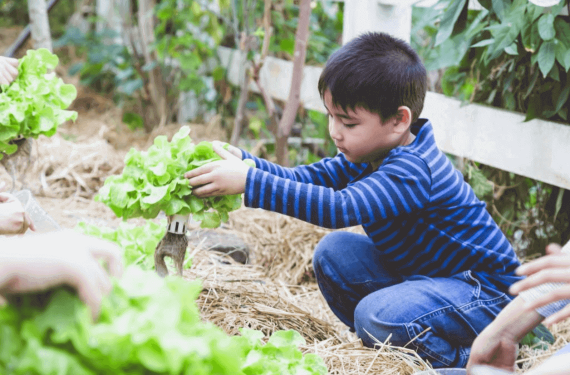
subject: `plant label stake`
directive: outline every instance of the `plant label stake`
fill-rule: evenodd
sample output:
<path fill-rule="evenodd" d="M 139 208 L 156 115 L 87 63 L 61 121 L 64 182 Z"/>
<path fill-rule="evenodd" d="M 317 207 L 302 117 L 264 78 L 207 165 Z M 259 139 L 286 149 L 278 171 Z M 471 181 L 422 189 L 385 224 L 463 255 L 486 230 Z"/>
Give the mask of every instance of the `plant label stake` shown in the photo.
<path fill-rule="evenodd" d="M 154 254 L 155 266 L 155 270 L 159 276 L 164 277 L 168 275 L 168 270 L 163 257 L 168 256 L 173 260 L 179 276 L 182 276 L 183 270 L 183 264 L 188 243 L 188 240 L 186 236 L 186 224 L 189 218 L 189 215 L 174 215 L 169 218 L 166 232 L 164 236 L 158 244 Z"/>

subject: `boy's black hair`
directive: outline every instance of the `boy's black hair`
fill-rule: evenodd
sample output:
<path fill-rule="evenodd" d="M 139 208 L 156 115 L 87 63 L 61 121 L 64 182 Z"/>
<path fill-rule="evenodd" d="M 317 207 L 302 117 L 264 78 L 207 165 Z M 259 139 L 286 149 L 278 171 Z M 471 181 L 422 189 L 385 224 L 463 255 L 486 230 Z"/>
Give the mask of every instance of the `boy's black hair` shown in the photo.
<path fill-rule="evenodd" d="M 326 90 L 330 90 L 334 105 L 342 108 L 345 112 L 349 107 L 352 111 L 357 107 L 362 107 L 374 113 L 378 113 L 382 122 L 396 115 L 399 106 L 408 106 L 412 113 L 412 123 L 416 121 L 422 111 L 427 87 L 427 75 L 425 67 L 416 52 L 405 42 L 384 33 L 371 32 L 362 35 L 352 40 L 331 55 L 319 78 L 318 89 L 322 99 Z"/>

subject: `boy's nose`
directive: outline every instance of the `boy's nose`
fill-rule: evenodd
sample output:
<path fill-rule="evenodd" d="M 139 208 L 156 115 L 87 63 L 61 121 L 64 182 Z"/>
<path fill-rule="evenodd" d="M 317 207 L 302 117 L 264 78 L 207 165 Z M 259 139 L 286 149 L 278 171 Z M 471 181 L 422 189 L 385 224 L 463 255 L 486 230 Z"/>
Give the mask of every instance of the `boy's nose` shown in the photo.
<path fill-rule="evenodd" d="M 335 120 L 331 118 L 329 121 L 329 133 L 332 139 L 337 140 L 341 139 L 340 138 L 340 132 L 339 132 L 337 127 L 338 125 L 335 121 Z"/>

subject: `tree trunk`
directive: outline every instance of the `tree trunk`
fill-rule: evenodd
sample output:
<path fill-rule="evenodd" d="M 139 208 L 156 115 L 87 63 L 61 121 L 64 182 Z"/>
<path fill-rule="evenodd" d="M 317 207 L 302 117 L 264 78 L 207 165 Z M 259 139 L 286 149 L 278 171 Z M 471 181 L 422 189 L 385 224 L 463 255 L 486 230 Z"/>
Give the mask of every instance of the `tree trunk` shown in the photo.
<path fill-rule="evenodd" d="M 161 126 L 165 125 L 168 115 L 165 93 L 165 86 L 161 72 L 160 67 L 157 66 L 147 73 L 149 73 L 149 86 L 150 98 L 154 116 L 146 116 L 151 118 L 145 119 L 144 127 L 147 132 L 151 131 L 156 125 Z M 143 53 L 145 64 L 149 64 L 157 60 L 156 53 L 150 49 L 154 42 L 154 32 L 153 11 L 155 4 L 155 0 L 138 0 L 138 16 L 139 30 L 141 38 L 141 46 Z"/>
<path fill-rule="evenodd" d="M 292 80 L 288 100 L 286 105 L 277 131 L 276 142 L 276 150 L 277 162 L 284 166 L 289 166 L 288 147 L 288 138 L 295 120 L 300 101 L 300 91 L 302 82 L 309 31 L 309 23 L 311 12 L 310 0 L 301 0 L 299 8 L 299 21 L 296 36 Z"/>
<path fill-rule="evenodd" d="M 122 22 L 120 14 L 118 11 L 120 8 L 125 6 L 126 1 L 122 0 L 96 0 L 96 11 L 97 17 L 96 30 L 99 34 L 105 31 L 112 31 L 114 35 L 110 38 L 106 38 L 105 41 L 110 44 L 123 44 L 122 33 Z"/>
<path fill-rule="evenodd" d="M 52 43 L 48 17 L 47 8 L 45 0 L 28 0 L 28 6 L 31 29 L 31 35 L 33 42 L 33 49 L 45 48 L 52 52 Z"/>

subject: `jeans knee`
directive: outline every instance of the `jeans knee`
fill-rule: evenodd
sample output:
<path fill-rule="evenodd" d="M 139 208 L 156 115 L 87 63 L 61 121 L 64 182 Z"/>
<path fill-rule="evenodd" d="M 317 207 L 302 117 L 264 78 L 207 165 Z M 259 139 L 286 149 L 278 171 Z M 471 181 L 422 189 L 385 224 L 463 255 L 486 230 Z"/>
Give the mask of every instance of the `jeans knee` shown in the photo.
<path fill-rule="evenodd" d="M 365 298 L 360 301 L 356 307 L 354 315 L 354 324 L 357 335 L 362 341 L 365 346 L 372 347 L 378 342 L 384 342 L 389 338 L 389 342 L 393 345 L 398 346 L 402 346 L 410 341 L 409 333 L 405 323 L 395 323 L 399 321 L 398 317 L 390 316 L 393 312 L 388 312 L 377 304 L 377 300 L 373 298 Z"/>
<path fill-rule="evenodd" d="M 323 237 L 316 246 L 313 257 L 313 266 L 316 272 L 317 269 L 322 270 L 322 261 L 326 259 L 326 263 L 333 264 L 337 263 L 336 259 L 339 255 L 344 253 L 340 248 L 343 241 L 343 232 L 331 232 Z"/>

